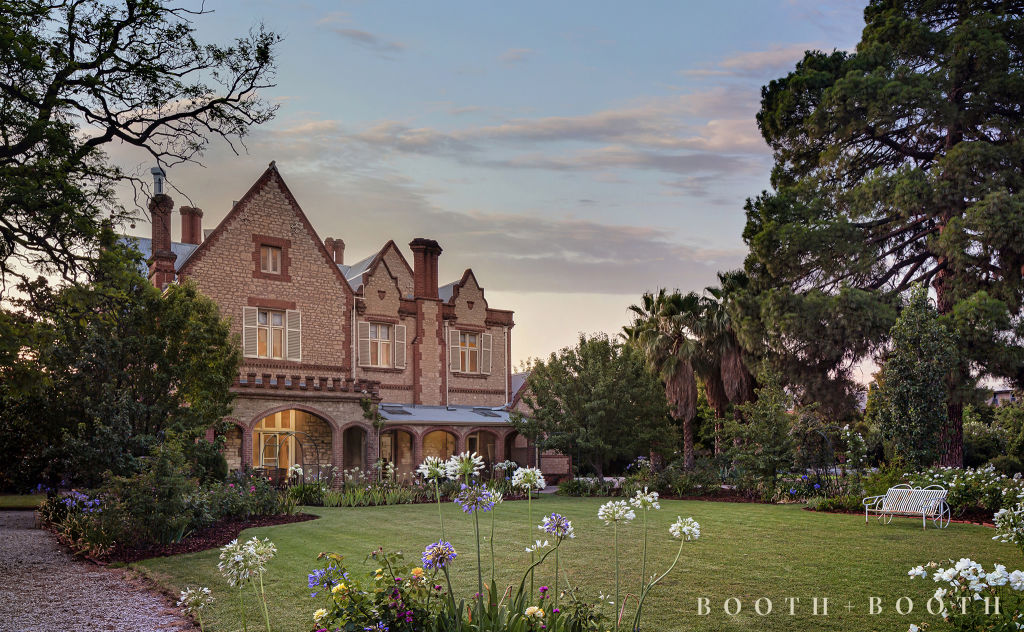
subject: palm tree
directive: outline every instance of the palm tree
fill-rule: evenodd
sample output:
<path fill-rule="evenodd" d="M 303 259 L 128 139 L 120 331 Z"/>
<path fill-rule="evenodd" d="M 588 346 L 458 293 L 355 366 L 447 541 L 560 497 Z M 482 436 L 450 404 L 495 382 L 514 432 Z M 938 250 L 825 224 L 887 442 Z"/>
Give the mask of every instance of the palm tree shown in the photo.
<path fill-rule="evenodd" d="M 668 295 L 664 289 L 660 289 L 657 294 L 647 293 L 643 295 L 641 305 L 633 305 L 629 308 L 634 314 L 633 324 L 623 328 L 627 341 L 641 349 L 645 355 L 651 368 L 660 376 L 665 385 L 666 397 L 672 408 L 673 417 L 682 422 L 684 468 L 692 468 L 694 463 L 693 420 L 696 414 L 697 392 L 693 360 L 699 359 L 699 342 L 692 332 L 692 323 L 699 313 L 701 300 L 696 293 L 681 295 L 678 291 Z"/>

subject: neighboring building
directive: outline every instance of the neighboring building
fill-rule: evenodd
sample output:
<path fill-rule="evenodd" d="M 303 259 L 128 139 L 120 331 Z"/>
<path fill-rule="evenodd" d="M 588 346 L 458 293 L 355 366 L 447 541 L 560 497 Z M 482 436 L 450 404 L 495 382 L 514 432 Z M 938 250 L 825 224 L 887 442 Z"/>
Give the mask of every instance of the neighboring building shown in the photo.
<path fill-rule="evenodd" d="M 345 264 L 345 241 L 318 236 L 273 163 L 211 232 L 202 230 L 202 210 L 181 206 L 181 242 L 171 241 L 173 200 L 159 191 L 150 202 L 153 225 L 151 239 L 136 239 L 147 260 L 149 277 L 158 288 L 181 279 L 193 279 L 204 294 L 212 298 L 240 336 L 244 360 L 233 390 L 236 394 L 226 455 L 232 469 L 252 466 L 280 474 L 295 463 L 310 467 L 331 464 L 340 469 L 369 468 L 380 458 L 392 462 L 401 474 L 411 474 L 426 455 L 443 457 L 466 450 L 479 452 L 489 464 L 513 458 L 523 464 L 535 464 L 535 451 L 508 423 L 514 394 L 510 355 L 514 312 L 492 308 L 471 269 L 458 280 L 438 287 L 438 264 L 442 249 L 436 241 L 420 238 L 411 241 L 412 266 L 392 240 L 357 263 Z M 364 416 L 361 400 L 377 402 L 384 421 L 380 432 Z"/>
<path fill-rule="evenodd" d="M 992 392 L 992 397 L 989 401 L 989 404 L 993 406 L 1000 406 L 1008 404 L 1012 404 L 1017 402 L 1016 391 L 1009 389 L 1003 388 L 1001 389 L 994 389 Z"/>

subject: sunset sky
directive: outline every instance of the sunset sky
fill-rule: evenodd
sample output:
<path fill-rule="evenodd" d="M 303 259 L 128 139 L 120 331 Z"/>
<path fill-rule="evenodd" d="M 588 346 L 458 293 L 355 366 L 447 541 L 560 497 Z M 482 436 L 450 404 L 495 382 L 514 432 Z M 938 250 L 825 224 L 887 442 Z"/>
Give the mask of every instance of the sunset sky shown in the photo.
<path fill-rule="evenodd" d="M 806 49 L 851 49 L 859 38 L 864 3 L 800 0 L 695 2 L 297 2 L 260 0 L 207 3 L 216 13 L 196 19 L 201 40 L 223 42 L 262 21 L 283 35 L 276 86 L 263 95 L 281 105 L 277 118 L 247 138 L 248 152 L 236 157 L 224 144 L 213 144 L 199 166 L 180 166 L 168 172 L 176 203 L 204 208 L 204 228 L 212 228 L 273 159 L 320 235 L 345 239 L 347 263 L 363 258 L 393 238 L 412 261 L 406 245 L 414 237 L 433 237 L 445 248 L 439 262 L 442 285 L 472 266 L 492 307 L 516 310 L 513 363 L 572 344 L 578 331 L 616 333 L 627 320 L 626 307 L 659 285 L 690 291 L 715 282 L 715 271 L 739 267 L 745 250 L 741 239 L 744 200 L 767 187 L 771 159 L 754 123 L 762 84 L 789 71 Z M 152 165 L 115 147 L 111 157 L 134 169 L 147 170 Z M 140 222 L 134 233 L 148 236 L 149 226 Z"/>

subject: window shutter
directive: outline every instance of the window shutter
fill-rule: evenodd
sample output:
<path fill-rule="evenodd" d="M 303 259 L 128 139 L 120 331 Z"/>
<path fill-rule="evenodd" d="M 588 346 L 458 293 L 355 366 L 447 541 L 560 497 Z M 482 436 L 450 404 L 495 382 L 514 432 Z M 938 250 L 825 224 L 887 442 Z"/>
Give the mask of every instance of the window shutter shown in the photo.
<path fill-rule="evenodd" d="M 450 344 L 450 368 L 451 372 L 458 372 L 461 370 L 460 349 L 460 331 L 452 329 L 454 330 L 449 330 Z"/>
<path fill-rule="evenodd" d="M 401 369 L 406 368 L 406 326 L 397 324 L 394 328 L 394 353 L 395 367 Z"/>
<path fill-rule="evenodd" d="M 492 334 L 481 334 L 480 372 L 486 374 L 491 374 L 492 341 Z"/>
<path fill-rule="evenodd" d="M 370 322 L 360 321 L 358 324 L 358 366 L 369 366 L 370 362 Z"/>
<path fill-rule="evenodd" d="M 256 357 L 258 354 L 258 335 L 257 331 L 258 319 L 258 309 L 255 307 L 243 307 L 243 318 L 242 337 L 243 355 L 246 357 Z"/>
<path fill-rule="evenodd" d="M 301 361 L 301 312 L 296 310 L 287 310 L 286 315 L 286 359 L 293 361 Z"/>

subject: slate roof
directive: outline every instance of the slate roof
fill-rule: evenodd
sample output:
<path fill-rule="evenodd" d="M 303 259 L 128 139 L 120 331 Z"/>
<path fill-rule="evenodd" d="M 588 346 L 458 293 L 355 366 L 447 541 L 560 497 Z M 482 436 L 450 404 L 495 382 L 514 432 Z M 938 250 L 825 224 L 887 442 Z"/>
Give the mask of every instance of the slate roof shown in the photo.
<path fill-rule="evenodd" d="M 438 293 L 439 297 L 442 301 L 447 303 L 450 300 L 454 293 L 454 289 L 458 282 L 457 280 L 452 282 L 438 288 Z"/>
<path fill-rule="evenodd" d="M 379 407 L 380 414 L 388 421 L 396 423 L 426 423 L 443 425 L 450 424 L 496 425 L 510 425 L 509 412 L 500 407 L 444 406 L 434 406 L 382 403 Z"/>
<path fill-rule="evenodd" d="M 176 255 L 175 266 L 175 271 L 179 270 L 184 263 L 198 247 L 198 245 L 185 243 L 171 242 L 171 251 Z M 138 250 L 142 253 L 144 260 L 148 260 L 152 254 L 152 240 L 148 238 L 132 236 L 123 236 L 121 240 L 125 243 L 134 242 Z M 144 276 L 148 273 L 148 268 L 144 263 L 140 270 Z"/>

